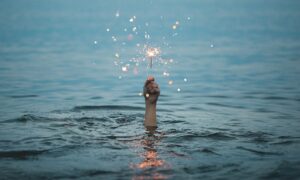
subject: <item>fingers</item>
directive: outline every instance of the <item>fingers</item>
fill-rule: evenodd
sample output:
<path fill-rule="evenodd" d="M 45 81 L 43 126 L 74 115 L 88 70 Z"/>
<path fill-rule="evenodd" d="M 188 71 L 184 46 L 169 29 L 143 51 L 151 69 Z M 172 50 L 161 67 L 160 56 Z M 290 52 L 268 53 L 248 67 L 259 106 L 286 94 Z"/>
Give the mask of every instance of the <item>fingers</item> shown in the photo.
<path fill-rule="evenodd" d="M 148 84 L 155 81 L 154 77 L 152 76 L 147 77 L 147 80 L 145 81 L 145 85 L 143 86 L 148 86 Z"/>
<path fill-rule="evenodd" d="M 147 79 L 149 81 L 155 81 L 154 77 L 152 76 L 148 76 Z"/>
<path fill-rule="evenodd" d="M 144 91 L 147 93 L 151 94 L 155 94 L 159 92 L 160 91 L 159 88 L 158 84 L 153 81 L 151 81 L 151 82 L 147 84 L 144 88 Z"/>

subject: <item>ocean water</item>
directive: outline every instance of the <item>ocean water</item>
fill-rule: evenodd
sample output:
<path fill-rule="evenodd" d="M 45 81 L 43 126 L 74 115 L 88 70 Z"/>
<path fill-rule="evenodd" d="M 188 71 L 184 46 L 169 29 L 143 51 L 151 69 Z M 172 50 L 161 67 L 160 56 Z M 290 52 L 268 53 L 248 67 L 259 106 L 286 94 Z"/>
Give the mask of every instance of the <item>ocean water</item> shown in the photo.
<path fill-rule="evenodd" d="M 0 179 L 185 179 L 299 179 L 300 175 L 300 25 L 300 2 L 291 0 L 274 0 L 270 1 L 250 0 L 241 1 L 235 0 L 220 1 L 212 0 L 161 1 L 149 0 L 110 1 L 56 0 L 47 1 L 29 0 L 25 1 L 1 0 L 0 6 Z M 149 74 L 153 75 L 160 86 L 161 92 L 158 103 L 158 128 L 154 134 L 146 131 L 143 125 L 144 107 L 144 98 L 138 95 L 142 91 L 143 83 Z M 147 58 L 143 58 L 143 44 L 161 48 L 161 57 L 155 59 L 152 69 L 147 68 Z M 132 60 L 139 60 L 138 67 Z M 129 69 L 122 72 L 124 66 Z M 168 64 L 160 62 L 165 59 Z M 170 76 L 163 75 L 166 71 Z"/>

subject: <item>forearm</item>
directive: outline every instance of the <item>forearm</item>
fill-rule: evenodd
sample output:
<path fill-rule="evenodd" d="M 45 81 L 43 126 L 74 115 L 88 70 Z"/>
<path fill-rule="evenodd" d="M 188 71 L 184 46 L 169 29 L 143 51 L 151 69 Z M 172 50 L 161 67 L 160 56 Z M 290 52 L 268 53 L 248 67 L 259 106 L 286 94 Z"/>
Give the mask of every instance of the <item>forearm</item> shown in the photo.
<path fill-rule="evenodd" d="M 145 117 L 144 124 L 146 126 L 157 126 L 156 119 L 156 103 L 152 104 L 150 103 L 146 103 Z"/>

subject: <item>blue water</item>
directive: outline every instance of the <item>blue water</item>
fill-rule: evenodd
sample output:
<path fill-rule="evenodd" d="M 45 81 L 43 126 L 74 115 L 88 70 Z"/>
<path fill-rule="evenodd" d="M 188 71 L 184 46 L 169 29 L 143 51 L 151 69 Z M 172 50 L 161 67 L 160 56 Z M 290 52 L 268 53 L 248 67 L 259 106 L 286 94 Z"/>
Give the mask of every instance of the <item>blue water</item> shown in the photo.
<path fill-rule="evenodd" d="M 300 80 L 300 58 L 300 2 L 291 0 L 276 0 L 268 1 L 252 0 L 240 1 L 236 0 L 218 1 L 211 0 L 163 1 L 138 0 L 122 1 L 96 1 L 90 2 L 79 0 L 24 1 L 2 0 L 0 4 L 0 167 L 1 179 L 156 179 L 296 179 L 300 177 Z M 154 75 L 162 91 L 158 103 L 158 128 L 156 134 L 150 134 L 143 128 L 144 100 L 139 94 L 148 73 Z M 133 73 L 131 58 L 139 58 L 143 57 L 137 44 L 161 47 L 161 59 L 174 59 L 173 63 L 166 65 L 154 62 L 153 69 L 147 69 L 147 62 L 141 62 L 137 74 Z M 122 72 L 121 66 L 130 63 L 129 72 Z M 180 21 L 178 27 L 172 30 L 172 26 L 176 21 Z M 163 77 L 163 71 L 168 71 L 171 76 Z M 151 39 L 145 39 L 145 31 L 150 35 Z M 125 64 L 114 65 L 117 59 Z M 133 34 L 133 40 L 128 40 L 128 34 Z M 119 60 L 115 56 L 115 52 L 120 54 Z M 128 20 L 135 16 L 134 23 Z M 167 84 L 172 79 L 173 85 Z M 119 17 L 114 16 L 119 11 Z M 118 40 L 114 42 L 112 36 Z"/>

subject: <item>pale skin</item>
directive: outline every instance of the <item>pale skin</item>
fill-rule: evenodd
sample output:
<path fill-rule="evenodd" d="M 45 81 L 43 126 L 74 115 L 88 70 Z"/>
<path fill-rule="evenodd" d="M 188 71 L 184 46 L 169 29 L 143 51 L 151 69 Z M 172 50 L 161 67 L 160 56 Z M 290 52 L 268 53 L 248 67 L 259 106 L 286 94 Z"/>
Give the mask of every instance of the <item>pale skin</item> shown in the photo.
<path fill-rule="evenodd" d="M 145 115 L 144 124 L 147 129 L 152 129 L 157 127 L 156 114 L 156 106 L 158 98 L 160 94 L 160 90 L 158 85 L 155 81 L 154 77 L 150 76 L 149 76 L 146 81 L 144 87 L 143 94 L 145 98 L 145 104 L 146 108 L 145 111 Z"/>

